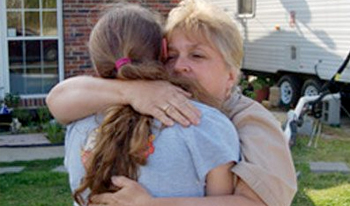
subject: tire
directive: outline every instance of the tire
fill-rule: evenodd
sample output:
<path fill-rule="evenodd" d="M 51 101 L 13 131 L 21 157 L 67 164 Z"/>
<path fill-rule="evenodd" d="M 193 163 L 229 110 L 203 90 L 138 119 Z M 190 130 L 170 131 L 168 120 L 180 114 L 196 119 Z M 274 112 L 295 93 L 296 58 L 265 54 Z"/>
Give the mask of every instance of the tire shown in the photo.
<path fill-rule="evenodd" d="M 302 96 L 314 96 L 319 94 L 321 90 L 322 86 L 322 84 L 320 80 L 316 79 L 309 79 L 304 82 L 301 92 L 302 90 Z"/>
<path fill-rule="evenodd" d="M 297 78 L 293 76 L 288 75 L 284 75 L 278 82 L 278 85 L 280 89 L 280 102 L 281 106 L 295 106 L 299 98 L 300 94 L 300 84 Z"/>

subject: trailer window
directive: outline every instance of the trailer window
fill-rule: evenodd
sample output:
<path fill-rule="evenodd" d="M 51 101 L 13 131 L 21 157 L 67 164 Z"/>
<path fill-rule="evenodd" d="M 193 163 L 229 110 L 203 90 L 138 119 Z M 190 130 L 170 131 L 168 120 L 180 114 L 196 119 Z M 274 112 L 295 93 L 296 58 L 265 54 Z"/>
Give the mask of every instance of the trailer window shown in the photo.
<path fill-rule="evenodd" d="M 256 0 L 237 0 L 238 17 L 243 18 L 253 18 L 255 15 L 255 8 Z"/>

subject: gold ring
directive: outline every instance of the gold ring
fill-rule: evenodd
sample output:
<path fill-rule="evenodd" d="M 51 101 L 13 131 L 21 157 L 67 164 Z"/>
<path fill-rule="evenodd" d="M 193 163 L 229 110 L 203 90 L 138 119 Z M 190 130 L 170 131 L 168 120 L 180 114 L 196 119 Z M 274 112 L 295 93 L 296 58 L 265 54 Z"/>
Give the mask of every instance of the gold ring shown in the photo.
<path fill-rule="evenodd" d="M 163 110 L 166 114 L 169 109 L 170 107 L 171 109 L 171 104 L 168 104 Z"/>

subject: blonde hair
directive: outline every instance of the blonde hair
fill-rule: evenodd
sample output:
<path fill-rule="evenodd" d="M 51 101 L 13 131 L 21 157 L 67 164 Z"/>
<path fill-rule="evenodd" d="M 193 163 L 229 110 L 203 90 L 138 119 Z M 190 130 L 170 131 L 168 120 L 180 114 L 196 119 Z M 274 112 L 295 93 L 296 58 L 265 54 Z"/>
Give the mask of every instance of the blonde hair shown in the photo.
<path fill-rule="evenodd" d="M 243 55 L 243 41 L 239 31 L 235 24 L 226 13 L 213 5 L 203 0 L 184 0 L 179 3 L 179 5 L 170 12 L 168 18 L 165 28 L 165 32 L 168 39 L 172 36 L 175 30 L 180 29 L 190 38 L 194 38 L 198 39 L 198 35 L 204 39 L 208 43 L 218 49 L 227 65 L 229 69 L 236 69 L 238 74 L 241 66 Z"/>
<path fill-rule="evenodd" d="M 124 3 L 107 12 L 98 22 L 91 33 L 89 44 L 89 50 L 96 70 L 103 78 L 115 78 L 123 80 L 164 80 L 176 85 L 193 94 L 194 99 L 201 101 L 211 106 L 219 107 L 218 101 L 207 93 L 199 84 L 194 81 L 179 77 L 175 77 L 166 72 L 162 64 L 157 61 L 161 47 L 161 26 L 150 11 L 139 6 Z M 123 175 L 132 179 L 137 180 L 138 176 L 138 166 L 146 164 L 147 160 L 144 154 L 147 148 L 148 138 L 151 133 L 151 127 L 154 119 L 150 116 L 141 114 L 133 109 L 130 105 L 125 106 L 114 106 L 107 109 L 104 119 L 98 130 L 96 140 L 96 144 L 88 161 L 86 174 L 80 186 L 74 193 L 74 199 L 81 205 L 85 204 L 81 194 L 88 188 L 91 192 L 88 198 L 96 194 L 118 190 L 111 182 L 112 175 Z M 122 57 L 127 57 L 132 59 L 131 63 L 125 64 L 116 72 L 114 64 L 116 60 Z"/>

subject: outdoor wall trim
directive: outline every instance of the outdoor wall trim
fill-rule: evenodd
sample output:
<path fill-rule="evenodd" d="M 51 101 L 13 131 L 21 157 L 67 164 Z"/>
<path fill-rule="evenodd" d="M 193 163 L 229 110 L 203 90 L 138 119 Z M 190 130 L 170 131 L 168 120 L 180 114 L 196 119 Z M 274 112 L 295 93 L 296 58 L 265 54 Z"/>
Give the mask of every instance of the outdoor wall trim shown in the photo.
<path fill-rule="evenodd" d="M 8 57 L 6 52 L 8 51 L 7 38 L 6 31 L 7 31 L 6 10 L 6 1 L 0 1 L 0 23 L 1 21 L 0 28 L 0 58 L 1 56 L 0 65 L 0 75 L 1 75 L 0 79 L 2 83 L 0 83 L 0 87 L 2 87 L 2 89 L 0 89 L 0 97 L 4 97 L 6 92 L 7 94 L 9 91 L 9 72 L 7 68 L 8 68 Z"/>
<path fill-rule="evenodd" d="M 57 9 L 57 18 L 58 36 L 59 37 L 58 44 L 58 58 L 59 66 L 58 70 L 59 78 L 59 82 L 63 81 L 64 79 L 64 41 L 63 16 L 63 0 L 57 0 L 57 5 L 56 3 Z"/>

